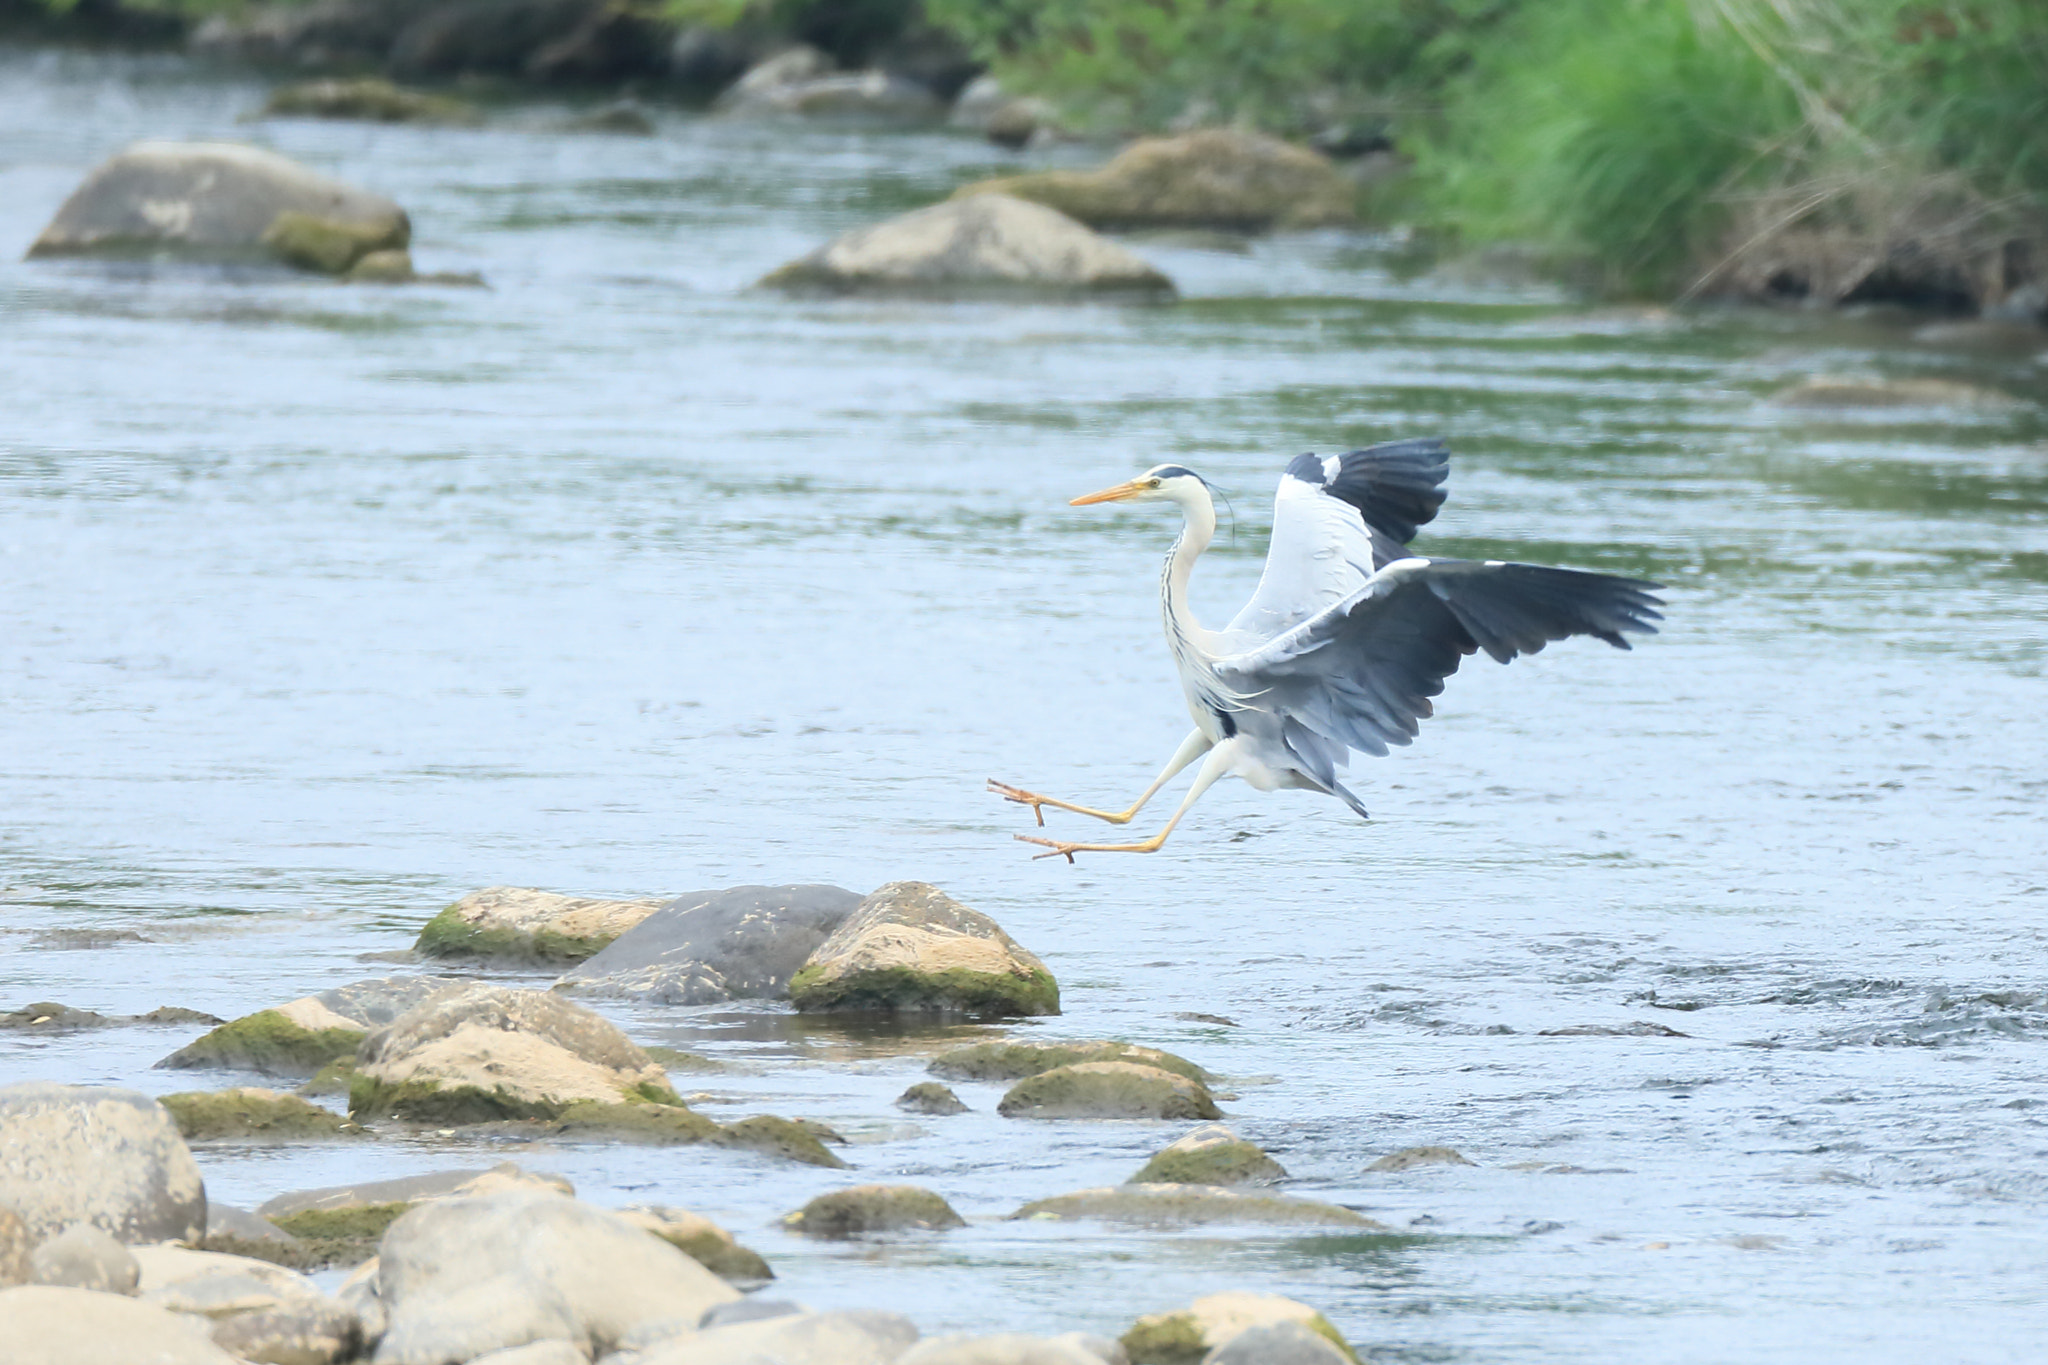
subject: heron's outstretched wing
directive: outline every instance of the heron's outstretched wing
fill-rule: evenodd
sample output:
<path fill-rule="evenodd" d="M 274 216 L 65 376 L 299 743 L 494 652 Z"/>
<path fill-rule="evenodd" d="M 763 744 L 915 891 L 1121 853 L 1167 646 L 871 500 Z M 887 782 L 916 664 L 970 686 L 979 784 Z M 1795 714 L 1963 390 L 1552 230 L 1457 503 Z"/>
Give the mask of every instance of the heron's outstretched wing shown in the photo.
<path fill-rule="evenodd" d="M 1406 543 L 1435 515 L 1445 496 L 1440 486 L 1448 471 L 1448 450 L 1440 439 L 1409 439 L 1328 457 L 1305 454 L 1291 462 L 1280 482 L 1267 561 L 1254 596 L 1225 630 L 1246 641 L 1270 639 L 1354 592 L 1377 569 L 1404 556 Z"/>
<path fill-rule="evenodd" d="M 1482 649 L 1501 663 L 1571 636 L 1588 635 L 1627 649 L 1626 632 L 1655 633 L 1661 601 L 1651 594 L 1659 584 L 1602 574 L 1522 564 L 1410 558 L 1389 565 L 1349 596 L 1261 646 L 1218 661 L 1217 674 L 1261 710 L 1275 711 L 1328 738 L 1377 756 L 1411 741 L 1447 679 L 1467 656 Z"/>

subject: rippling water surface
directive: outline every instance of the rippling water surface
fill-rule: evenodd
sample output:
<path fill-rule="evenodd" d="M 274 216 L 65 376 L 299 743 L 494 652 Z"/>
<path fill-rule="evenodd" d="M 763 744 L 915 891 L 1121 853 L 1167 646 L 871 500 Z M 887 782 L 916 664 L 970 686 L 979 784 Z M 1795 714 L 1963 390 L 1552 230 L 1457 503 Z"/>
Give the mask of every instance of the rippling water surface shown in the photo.
<path fill-rule="evenodd" d="M 634 1035 L 741 1064 L 707 1086 L 706 1112 L 812 1115 L 854 1136 L 847 1174 L 704 1151 L 388 1139 L 368 1148 L 203 1151 L 214 1196 L 250 1205 L 286 1189 L 509 1157 L 570 1175 L 592 1200 L 683 1202 L 727 1221 L 807 1303 L 900 1308 L 926 1328 L 1123 1329 L 1134 1315 L 1235 1286 L 1311 1301 L 1379 1361 L 2029 1361 L 2048 1335 L 2047 686 L 2048 376 L 2032 351 L 1929 345 L 1899 321 L 1592 309 L 1546 293 L 1406 278 L 1369 237 L 1136 243 L 1184 289 L 1168 308 L 794 303 L 745 286 L 825 237 L 1011 164 L 967 138 L 755 127 L 667 115 L 653 140 L 552 132 L 563 110 L 515 111 L 490 131 L 237 121 L 262 88 L 180 63 L 9 53 L 0 58 L 0 994 L 119 1013 L 172 1002 L 230 1016 L 371 974 L 450 898 L 492 882 L 640 896 L 745 882 L 931 880 L 996 917 L 1058 974 L 1068 1010 L 1039 1036 L 1120 1036 L 1181 1051 L 1228 1078 L 1230 1122 L 1280 1156 L 1301 1193 L 1362 1208 L 1399 1237 L 1172 1234 L 1001 1221 L 1023 1200 L 1126 1177 L 1175 1127 L 998 1120 L 995 1087 L 961 1086 L 973 1115 L 907 1121 L 889 1103 L 951 1034 L 874 1035 L 759 1011 L 613 1010 Z M 1155 617 L 1167 510 L 1067 509 L 1064 500 L 1171 457 L 1229 492 L 1237 521 L 1196 575 L 1197 607 L 1227 617 L 1258 575 L 1276 472 L 1292 454 L 1434 431 L 1456 448 L 1450 500 L 1422 548 L 1644 574 L 1670 584 L 1668 630 L 1627 655 L 1581 640 L 1504 668 L 1468 663 L 1415 747 L 1357 770 L 1369 826 L 1329 799 L 1218 786 L 1159 856 L 1033 863 L 1010 837 L 1029 817 L 981 791 L 988 775 L 1109 802 L 1139 790 L 1187 727 Z M 489 289 L 344 287 L 276 275 L 13 260 L 91 164 L 138 136 L 250 138 L 395 197 L 413 213 L 421 268 L 482 271 Z M 781 1234 L 773 1218 L 849 1178 L 915 1181 L 946 1193 L 973 1225 L 931 1242 L 819 1248 Z M 149 1070 L 185 1033 L 138 1029 L 0 1042 L 0 1074 L 184 1089 L 195 1077 Z M 1761 401 L 1808 373 L 1958 378 L 2012 394 L 2007 408 L 1816 416 Z M 1370 1175 L 1373 1157 L 1418 1142 L 1454 1145 L 1479 1165 Z"/>

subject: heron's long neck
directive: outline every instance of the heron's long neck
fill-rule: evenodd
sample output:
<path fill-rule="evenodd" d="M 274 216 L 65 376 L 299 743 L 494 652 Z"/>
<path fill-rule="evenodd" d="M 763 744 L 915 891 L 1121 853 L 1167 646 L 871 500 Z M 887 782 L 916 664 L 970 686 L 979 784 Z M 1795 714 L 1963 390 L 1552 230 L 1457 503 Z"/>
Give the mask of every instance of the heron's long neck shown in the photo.
<path fill-rule="evenodd" d="M 1197 490 L 1195 495 L 1183 502 L 1184 524 L 1167 557 L 1162 579 L 1163 612 L 1169 641 L 1178 652 L 1184 645 L 1201 651 L 1200 641 L 1206 633 L 1196 619 L 1188 602 L 1188 587 L 1195 562 L 1212 542 L 1215 528 L 1213 505 L 1205 491 Z"/>

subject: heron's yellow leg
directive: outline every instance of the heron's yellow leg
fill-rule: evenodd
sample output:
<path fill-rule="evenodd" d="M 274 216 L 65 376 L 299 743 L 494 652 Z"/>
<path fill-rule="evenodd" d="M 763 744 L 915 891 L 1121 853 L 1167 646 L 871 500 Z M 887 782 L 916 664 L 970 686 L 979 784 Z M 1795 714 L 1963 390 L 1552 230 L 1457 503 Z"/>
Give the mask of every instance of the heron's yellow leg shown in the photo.
<path fill-rule="evenodd" d="M 1040 827 L 1044 825 L 1042 807 L 1049 806 L 1086 815 L 1119 825 L 1129 823 L 1163 785 L 1211 747 L 1211 741 L 1198 729 L 1190 733 L 1155 780 L 1129 807 L 1119 812 L 1107 811 L 1055 798 L 1047 797 L 991 779 L 987 789 L 1010 801 L 1031 806 Z"/>
<path fill-rule="evenodd" d="M 1226 741 L 1211 750 L 1207 760 L 1175 813 L 1158 833 L 1140 842 L 1115 844 L 1062 842 L 1032 836 L 1016 835 L 1017 840 L 1045 846 L 1050 852 L 1034 855 L 1035 859 L 1063 856 L 1071 863 L 1076 852 L 1085 851 L 1150 853 L 1159 849 L 1195 802 L 1213 783 L 1231 770 L 1234 757 L 1234 742 Z"/>

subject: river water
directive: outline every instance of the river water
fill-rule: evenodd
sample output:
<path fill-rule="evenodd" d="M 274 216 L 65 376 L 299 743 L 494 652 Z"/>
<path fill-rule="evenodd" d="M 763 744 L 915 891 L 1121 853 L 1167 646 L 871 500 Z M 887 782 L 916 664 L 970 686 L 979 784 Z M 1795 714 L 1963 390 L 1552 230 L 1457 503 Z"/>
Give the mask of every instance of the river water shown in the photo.
<path fill-rule="evenodd" d="M 930 880 L 995 917 L 1059 976 L 1067 1014 L 1014 1032 L 1124 1038 L 1178 1050 L 1226 1077 L 1228 1120 L 1289 1167 L 1295 1192 L 1360 1208 L 1401 1235 L 1343 1238 L 1002 1221 L 1022 1201 L 1126 1177 L 1176 1126 L 1002 1121 L 995 1087 L 960 1086 L 972 1115 L 908 1121 L 889 1104 L 937 1047 L 989 1029 L 877 1035 L 758 1010 L 609 1010 L 637 1039 L 705 1050 L 737 1069 L 681 1082 L 708 1113 L 816 1116 L 854 1137 L 846 1173 L 697 1150 L 397 1139 L 344 1148 L 203 1150 L 213 1196 L 249 1206 L 287 1189 L 511 1158 L 568 1175 L 596 1203 L 686 1203 L 724 1221 L 776 1264 L 781 1296 L 907 1311 L 927 1330 L 1122 1330 L 1134 1316 L 1227 1287 L 1283 1292 L 1319 1306 L 1374 1361 L 2035 1361 L 2048 1334 L 2048 838 L 2048 428 L 2042 348 L 1934 344 L 1897 319 L 1591 308 L 1545 290 L 1405 276 L 1387 242 L 1361 235 L 1135 242 L 1184 292 L 1162 307 L 791 302 L 745 286 L 821 240 L 1015 163 L 967 137 L 750 126 L 670 113 L 652 140 L 557 132 L 564 108 L 515 108 L 486 131 L 240 120 L 263 87 L 172 60 L 7 52 L 0 70 L 0 1008 L 45 998 L 116 1014 L 176 1003 L 230 1016 L 373 974 L 449 899 L 488 883 L 640 896 L 749 882 Z M 1188 725 L 1156 623 L 1156 563 L 1172 533 L 1167 509 L 1068 509 L 1064 500 L 1171 458 L 1232 495 L 1236 518 L 1196 575 L 1197 608 L 1225 618 L 1257 578 L 1276 473 L 1293 454 L 1424 432 L 1452 441 L 1451 498 L 1423 549 L 1639 573 L 1668 583 L 1668 628 L 1627 655 L 1579 640 L 1505 667 L 1468 663 L 1413 749 L 1353 769 L 1372 824 L 1326 798 L 1219 785 L 1160 855 L 1034 863 L 986 776 L 1107 803 L 1139 790 Z M 347 287 L 276 275 L 15 259 L 90 166 L 139 136 L 250 138 L 402 202 L 422 269 L 480 270 L 488 289 Z M 816 1247 L 780 1232 L 775 1217 L 852 1180 L 913 1181 L 946 1194 L 972 1226 L 932 1240 Z M 149 1070 L 187 1030 L 0 1038 L 0 1075 L 189 1089 L 195 1075 Z M 2003 390 L 2012 405 L 1814 414 L 1764 401 L 1805 375 L 1944 377 Z M 1375 1156 L 1421 1142 L 1456 1146 L 1475 1166 L 1369 1174 Z"/>

